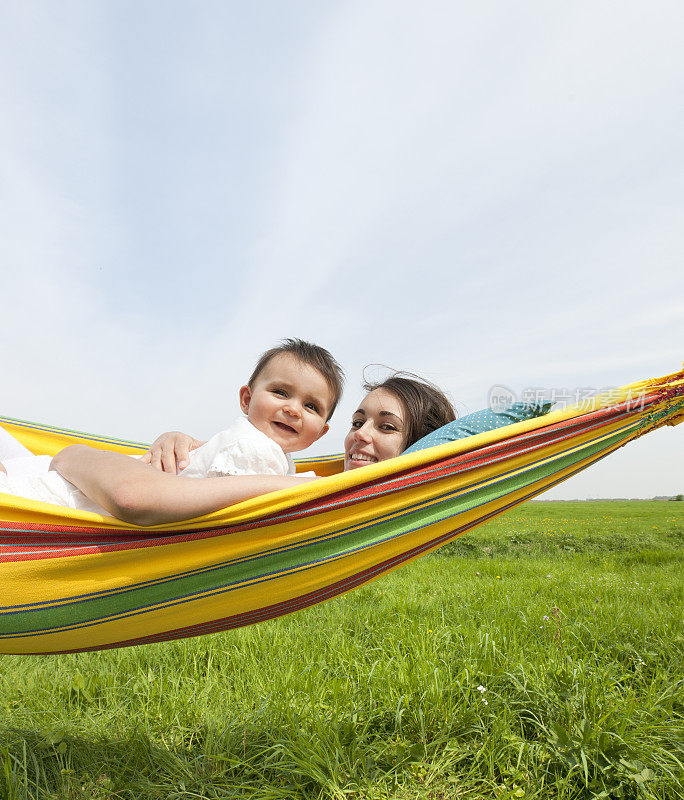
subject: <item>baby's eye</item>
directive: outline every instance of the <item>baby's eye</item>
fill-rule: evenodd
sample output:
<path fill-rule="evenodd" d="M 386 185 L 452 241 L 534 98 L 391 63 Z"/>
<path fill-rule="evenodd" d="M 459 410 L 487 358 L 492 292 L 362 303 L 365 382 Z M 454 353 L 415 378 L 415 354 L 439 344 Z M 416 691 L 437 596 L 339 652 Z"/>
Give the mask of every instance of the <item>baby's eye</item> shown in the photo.
<path fill-rule="evenodd" d="M 305 407 L 313 411 L 314 413 L 318 413 L 318 406 L 314 403 L 307 403 Z"/>
<path fill-rule="evenodd" d="M 286 392 L 282 389 L 277 388 L 272 390 L 274 394 L 281 396 L 286 396 Z"/>

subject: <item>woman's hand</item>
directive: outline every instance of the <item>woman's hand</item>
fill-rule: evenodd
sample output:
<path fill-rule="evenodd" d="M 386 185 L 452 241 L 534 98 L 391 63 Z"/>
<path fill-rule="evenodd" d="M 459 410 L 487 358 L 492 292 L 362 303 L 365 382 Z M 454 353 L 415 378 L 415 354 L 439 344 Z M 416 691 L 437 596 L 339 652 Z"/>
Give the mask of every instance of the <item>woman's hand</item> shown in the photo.
<path fill-rule="evenodd" d="M 206 443 L 179 431 L 172 431 L 161 434 L 152 444 L 149 449 L 140 459 L 142 463 L 146 463 L 163 472 L 175 474 L 189 465 L 189 452 Z"/>

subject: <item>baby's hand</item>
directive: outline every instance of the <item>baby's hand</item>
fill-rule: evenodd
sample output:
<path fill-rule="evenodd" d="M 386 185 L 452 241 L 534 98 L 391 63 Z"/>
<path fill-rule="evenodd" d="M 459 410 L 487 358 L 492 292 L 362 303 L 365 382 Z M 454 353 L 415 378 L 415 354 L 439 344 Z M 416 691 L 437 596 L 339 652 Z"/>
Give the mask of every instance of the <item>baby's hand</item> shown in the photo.
<path fill-rule="evenodd" d="M 149 449 L 141 458 L 142 463 L 147 463 L 161 471 L 174 474 L 186 467 L 189 462 L 189 452 L 199 447 L 205 443 L 187 434 L 177 431 L 162 433 L 152 444 Z"/>

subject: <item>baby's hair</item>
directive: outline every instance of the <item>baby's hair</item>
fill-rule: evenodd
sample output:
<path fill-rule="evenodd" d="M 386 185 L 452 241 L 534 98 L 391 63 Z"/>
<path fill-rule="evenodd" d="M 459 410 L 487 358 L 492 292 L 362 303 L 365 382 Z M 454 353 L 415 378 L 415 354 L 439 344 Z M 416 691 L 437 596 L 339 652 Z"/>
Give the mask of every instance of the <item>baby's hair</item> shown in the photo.
<path fill-rule="evenodd" d="M 325 378 L 332 395 L 332 402 L 327 419 L 331 418 L 342 394 L 344 381 L 344 373 L 340 365 L 332 355 L 324 348 L 297 338 L 288 338 L 281 341 L 281 344 L 268 350 L 261 355 L 247 384 L 252 387 L 259 375 L 275 357 L 284 354 L 292 355 L 301 362 L 314 368 Z"/>
<path fill-rule="evenodd" d="M 397 372 L 381 382 L 364 381 L 363 389 L 368 392 L 380 389 L 393 393 L 402 404 L 406 415 L 403 448 L 407 448 L 433 431 L 453 421 L 456 417 L 452 404 L 441 390 L 433 384 L 412 373 Z"/>

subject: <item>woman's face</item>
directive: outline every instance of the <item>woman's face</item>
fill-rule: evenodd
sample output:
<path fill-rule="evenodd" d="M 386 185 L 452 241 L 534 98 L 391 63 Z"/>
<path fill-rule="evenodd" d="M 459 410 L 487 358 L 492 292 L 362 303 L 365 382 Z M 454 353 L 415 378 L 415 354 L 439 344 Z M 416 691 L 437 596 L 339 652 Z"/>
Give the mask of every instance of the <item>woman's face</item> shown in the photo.
<path fill-rule="evenodd" d="M 344 470 L 352 469 L 398 456 L 404 450 L 405 430 L 405 413 L 402 403 L 395 395 L 383 389 L 377 389 L 370 392 L 363 400 L 353 415 L 351 428 L 345 439 L 345 451 Z"/>

